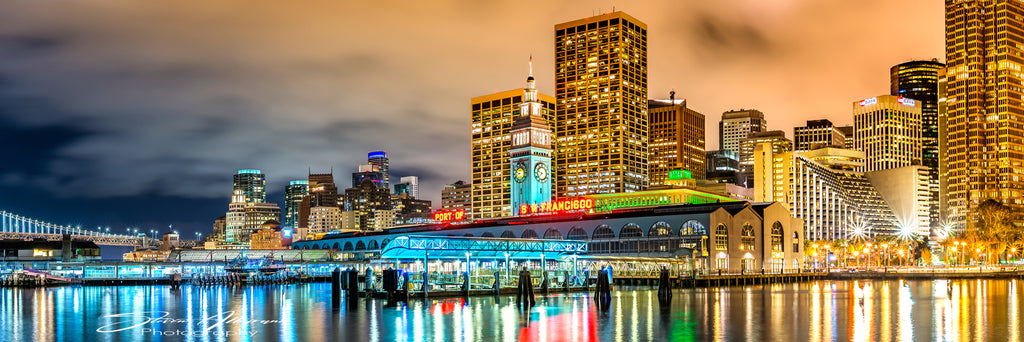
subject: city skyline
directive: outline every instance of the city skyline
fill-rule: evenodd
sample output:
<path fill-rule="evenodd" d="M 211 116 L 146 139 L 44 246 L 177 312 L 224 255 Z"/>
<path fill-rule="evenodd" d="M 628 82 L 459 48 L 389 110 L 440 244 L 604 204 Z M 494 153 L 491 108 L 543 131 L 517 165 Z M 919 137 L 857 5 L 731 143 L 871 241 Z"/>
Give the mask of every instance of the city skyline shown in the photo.
<path fill-rule="evenodd" d="M 513 15 L 501 9 L 514 5 L 442 6 L 430 9 L 444 18 L 463 19 L 456 27 L 483 26 L 476 33 L 436 27 L 439 36 L 398 37 L 400 43 L 419 38 L 438 46 L 438 56 L 414 52 L 417 44 L 386 44 L 388 35 L 370 34 L 351 48 L 370 52 L 342 58 L 345 51 L 308 48 L 338 30 L 325 30 L 309 42 L 288 42 L 291 37 L 323 26 L 335 13 L 319 15 L 307 27 L 293 28 L 295 14 L 311 15 L 308 9 L 291 9 L 275 20 L 285 32 L 260 38 L 295 49 L 289 53 L 256 52 L 260 39 L 238 39 L 235 44 L 190 57 L 181 52 L 197 53 L 196 46 L 228 40 L 232 33 L 184 40 L 155 26 L 130 34 L 123 31 L 137 20 L 112 20 L 106 25 L 80 20 L 61 30 L 48 21 L 61 17 L 46 5 L 0 5 L 18 7 L 19 19 L 0 14 L 11 26 L 0 33 L 0 119 L 9 138 L 0 140 L 15 147 L 4 157 L 25 162 L 0 169 L 4 207 L 59 222 L 67 219 L 46 211 L 79 210 L 82 214 L 69 216 L 93 224 L 118 224 L 109 212 L 127 200 L 156 199 L 172 209 L 189 200 L 202 210 L 188 218 L 168 215 L 135 216 L 179 227 L 206 230 L 229 200 L 230 176 L 236 169 L 257 168 L 267 173 L 268 202 L 282 204 L 284 189 L 290 180 L 304 179 L 308 168 L 345 174 L 370 150 L 388 149 L 394 177 L 420 175 L 424 197 L 438 203 L 441 185 L 469 178 L 468 110 L 466 104 L 472 96 L 522 86 L 523 62 L 532 53 L 540 92 L 554 94 L 553 25 L 585 16 L 592 5 L 577 3 L 561 5 L 535 4 L 536 11 Z M 942 4 L 892 6 L 883 2 L 835 5 L 808 4 L 764 5 L 736 0 L 724 9 L 698 4 L 682 4 L 679 13 L 666 15 L 660 6 L 617 3 L 618 7 L 649 26 L 648 98 L 662 99 L 673 89 L 694 109 L 706 115 L 706 149 L 715 150 L 717 118 L 723 111 L 751 107 L 764 112 L 771 130 L 789 131 L 811 119 L 827 118 L 839 125 L 852 124 L 849 102 L 886 93 L 889 68 L 898 63 L 942 57 Z M 255 35 L 269 33 L 216 5 L 168 12 L 140 5 L 124 11 L 213 25 L 211 18 L 234 18 L 223 23 Z M 917 18 L 922 25 L 879 25 L 873 34 L 856 25 L 858 9 L 900 19 Z M 404 12 L 391 19 L 358 4 L 347 9 L 372 13 L 351 25 L 377 20 L 402 27 L 430 22 Z M 418 61 L 394 74 L 386 70 L 396 59 L 372 54 L 403 52 Z M 281 82 L 279 103 L 255 98 L 267 87 L 253 81 Z M 868 48 L 877 43 L 876 54 L 843 60 L 834 55 Z M 97 198 L 96 213 L 70 207 L 82 198 Z M 510 44 L 477 44 L 478 35 L 508 37 Z M 806 27 L 828 23 L 837 31 L 803 34 Z M 73 73 L 79 80 L 65 85 L 53 70 Z M 317 91 L 351 89 L 340 101 Z M 138 97 L 139 103 L 112 101 L 116 92 Z M 742 18 L 765 13 L 772 19 L 750 24 Z M 121 33 L 129 37 L 114 41 L 98 38 L 103 33 Z M 279 66 L 283 75 L 252 69 L 261 66 Z M 277 6 L 253 8 L 254 12 L 269 16 Z M 817 83 L 847 85 L 842 89 L 817 89 Z M 480 65 L 467 65 L 468 52 L 479 55 Z M 410 125 L 425 127 L 399 139 L 389 137 L 406 134 Z M 174 101 L 200 104 L 190 107 L 164 100 L 165 91 Z M 473 20 L 474 14 L 504 13 Z M 160 43 L 141 42 L 146 38 L 162 38 Z M 241 60 L 239 67 L 228 67 L 227 62 Z M 298 73 L 295 63 L 312 70 Z M 366 67 L 361 73 L 351 70 L 352 65 Z M 694 16 L 678 25 L 679 16 Z M 397 85 L 377 79 L 398 79 Z M 134 219 L 123 213 L 122 222 Z"/>

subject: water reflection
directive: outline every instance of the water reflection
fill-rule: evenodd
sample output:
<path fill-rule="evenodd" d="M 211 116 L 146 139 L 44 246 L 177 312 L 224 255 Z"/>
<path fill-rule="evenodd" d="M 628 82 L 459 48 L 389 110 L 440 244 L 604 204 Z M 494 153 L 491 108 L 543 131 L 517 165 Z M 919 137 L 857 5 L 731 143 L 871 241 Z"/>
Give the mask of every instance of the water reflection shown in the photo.
<path fill-rule="evenodd" d="M 670 304 L 659 304 L 655 290 L 615 291 L 610 311 L 598 311 L 587 294 L 558 294 L 538 299 L 536 307 L 523 311 L 508 297 L 475 297 L 470 299 L 414 300 L 405 305 L 386 307 L 384 301 L 359 299 L 336 306 L 331 305 L 329 284 L 240 287 L 184 287 L 174 292 L 165 287 L 78 287 L 0 290 L 0 341 L 58 340 L 70 336 L 89 336 L 88 340 L 113 341 L 463 341 L 569 341 L 592 340 L 612 341 L 663 340 L 686 341 L 721 340 L 1021 340 L 1021 285 L 1017 280 L 939 280 L 935 281 L 825 281 L 791 284 L 677 290 Z"/>

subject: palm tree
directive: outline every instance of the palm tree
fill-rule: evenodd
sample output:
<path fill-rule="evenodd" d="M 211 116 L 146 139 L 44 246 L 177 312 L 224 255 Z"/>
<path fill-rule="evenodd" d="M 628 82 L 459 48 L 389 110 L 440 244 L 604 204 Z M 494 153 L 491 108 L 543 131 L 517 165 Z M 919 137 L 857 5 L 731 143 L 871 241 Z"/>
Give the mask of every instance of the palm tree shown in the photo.
<path fill-rule="evenodd" d="M 986 248 L 988 252 L 987 260 L 990 262 L 998 261 L 1001 256 L 1005 255 L 1005 251 L 1009 249 L 1015 235 L 1019 234 L 1020 230 L 1014 225 L 1014 221 L 1020 217 L 1021 215 L 1009 207 L 993 199 L 987 199 L 980 204 L 977 209 L 978 215 L 975 224 L 975 230 L 970 232 L 966 232 L 968 237 Z"/>

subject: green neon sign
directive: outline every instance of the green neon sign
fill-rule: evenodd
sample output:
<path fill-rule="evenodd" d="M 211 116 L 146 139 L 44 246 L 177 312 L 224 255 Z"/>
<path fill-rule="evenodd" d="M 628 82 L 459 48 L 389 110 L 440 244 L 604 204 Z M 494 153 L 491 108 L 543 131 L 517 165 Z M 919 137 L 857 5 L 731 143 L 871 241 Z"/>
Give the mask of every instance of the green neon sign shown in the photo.
<path fill-rule="evenodd" d="M 671 180 L 692 179 L 692 172 L 688 170 L 671 170 L 670 172 L 669 170 L 669 175 L 668 179 Z"/>

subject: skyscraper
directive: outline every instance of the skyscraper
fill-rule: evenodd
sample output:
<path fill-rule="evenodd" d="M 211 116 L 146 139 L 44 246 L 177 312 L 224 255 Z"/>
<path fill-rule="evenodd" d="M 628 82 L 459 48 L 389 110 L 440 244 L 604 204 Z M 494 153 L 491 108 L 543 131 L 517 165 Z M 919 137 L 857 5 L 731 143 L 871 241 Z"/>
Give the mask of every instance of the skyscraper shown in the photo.
<path fill-rule="evenodd" d="M 381 174 L 383 187 L 387 189 L 391 187 L 389 171 L 389 159 L 386 151 L 373 151 L 368 153 L 368 163 L 376 167 L 376 168 Z M 354 187 L 359 183 L 354 183 L 353 186 Z"/>
<path fill-rule="evenodd" d="M 300 208 L 302 203 L 305 199 L 309 192 L 309 184 L 308 180 L 292 180 L 286 188 L 285 199 L 285 208 L 284 227 L 293 228 L 298 228 Z"/>
<path fill-rule="evenodd" d="M 648 184 L 647 59 L 647 25 L 622 12 L 614 12 L 555 25 L 555 82 L 557 105 L 557 119 L 555 125 L 555 137 L 556 197 L 573 197 L 589 194 L 627 192 L 645 190 Z"/>
<path fill-rule="evenodd" d="M 369 179 L 364 179 L 361 183 L 351 188 L 345 190 L 346 211 L 351 211 L 355 212 L 356 221 L 355 228 L 361 230 L 372 230 L 377 227 L 386 228 L 378 224 L 377 225 L 375 212 L 391 210 L 392 208 L 390 189 L 378 186 L 375 182 Z"/>
<path fill-rule="evenodd" d="M 464 210 L 467 214 L 476 211 L 472 211 L 472 200 L 471 202 L 472 185 L 465 182 L 465 181 L 460 180 L 454 183 L 445 185 L 442 190 L 441 195 L 441 210 Z"/>
<path fill-rule="evenodd" d="M 1021 94 L 1024 83 L 1019 56 L 1024 55 L 1024 37 L 1019 33 L 1024 24 L 1024 2 L 1005 0 L 947 0 L 945 13 L 946 33 L 946 72 L 940 72 L 940 110 L 940 147 L 940 167 L 945 166 L 939 173 L 946 191 L 941 207 L 947 210 L 940 215 L 955 228 L 964 229 L 977 215 L 973 212 L 981 202 L 991 198 L 1018 210 L 1024 208 L 1024 151 L 1024 114 L 1024 99 Z"/>
<path fill-rule="evenodd" d="M 362 164 L 358 166 L 358 172 L 352 173 L 352 187 L 356 187 L 360 185 L 364 179 L 369 179 L 378 187 L 389 189 L 385 184 L 385 174 L 379 169 L 377 165 L 370 163 L 366 164 Z"/>
<path fill-rule="evenodd" d="M 471 183 L 472 189 L 471 206 L 467 205 L 466 210 L 472 208 L 474 218 L 504 217 L 512 215 L 510 186 L 512 181 L 509 160 L 509 150 L 511 143 L 509 131 L 514 121 L 519 115 L 523 101 L 524 87 L 488 95 L 471 98 L 471 141 L 472 163 Z M 538 99 L 543 105 L 541 116 L 550 124 L 554 123 L 555 102 L 553 97 L 538 93 Z"/>
<path fill-rule="evenodd" d="M 794 151 L 807 151 L 824 147 L 837 147 L 841 148 L 845 146 L 845 136 L 830 120 L 824 119 L 818 120 L 808 120 L 805 127 L 794 127 Z"/>
<path fill-rule="evenodd" d="M 238 172 L 234 175 L 233 186 L 236 194 L 243 197 L 237 199 L 233 198 L 232 202 L 245 203 L 261 203 L 265 202 L 266 195 L 265 188 L 266 181 L 265 176 L 260 170 L 248 169 L 238 170 Z"/>
<path fill-rule="evenodd" d="M 762 112 L 754 109 L 741 109 L 723 113 L 719 126 L 719 149 L 725 151 L 731 151 L 738 154 L 740 153 L 740 141 L 746 138 L 752 133 L 762 132 L 767 130 L 767 123 Z"/>
<path fill-rule="evenodd" d="M 419 193 L 418 176 L 407 176 L 405 177 L 401 177 L 399 183 L 394 185 L 394 195 L 407 194 L 413 198 L 419 198 Z"/>
<path fill-rule="evenodd" d="M 755 147 L 764 144 L 775 154 L 780 154 L 793 151 L 793 143 L 785 135 L 785 131 L 775 130 L 774 131 L 754 132 L 750 134 L 747 138 L 742 139 L 740 143 L 739 166 L 740 170 L 737 174 L 737 185 L 749 188 L 755 188 L 754 175 L 754 165 Z"/>
<path fill-rule="evenodd" d="M 921 138 L 921 107 L 919 101 L 913 99 L 888 95 L 880 96 L 853 102 L 853 108 L 856 148 L 866 154 L 862 171 L 868 172 L 921 164 L 922 143 Z"/>
<path fill-rule="evenodd" d="M 552 131 L 546 120 L 542 116 L 543 104 L 539 101 L 534 78 L 532 74 L 532 58 L 530 64 L 530 72 L 524 92 L 519 114 L 514 121 L 509 133 L 511 139 L 510 150 L 510 172 L 513 178 L 511 185 L 511 208 L 513 215 L 525 213 L 524 206 L 528 208 L 542 203 L 551 201 L 552 196 L 551 167 L 551 157 Z"/>
<path fill-rule="evenodd" d="M 648 100 L 649 116 L 649 186 L 655 186 L 664 185 L 671 170 L 686 170 L 691 172 L 693 179 L 700 180 L 705 179 L 705 136 L 704 127 L 705 119 L 704 115 L 694 110 L 687 108 L 686 100 L 675 100 L 675 91 L 671 91 L 669 100 Z"/>
<path fill-rule="evenodd" d="M 922 165 L 928 168 L 929 190 L 931 201 L 929 217 L 929 225 L 936 228 L 939 224 L 939 214 L 938 210 L 939 192 L 938 105 L 938 72 L 945 66 L 934 59 L 930 61 L 912 61 L 896 65 L 890 69 L 891 87 L 890 95 L 901 96 L 914 99 L 920 102 L 922 113 Z"/>

